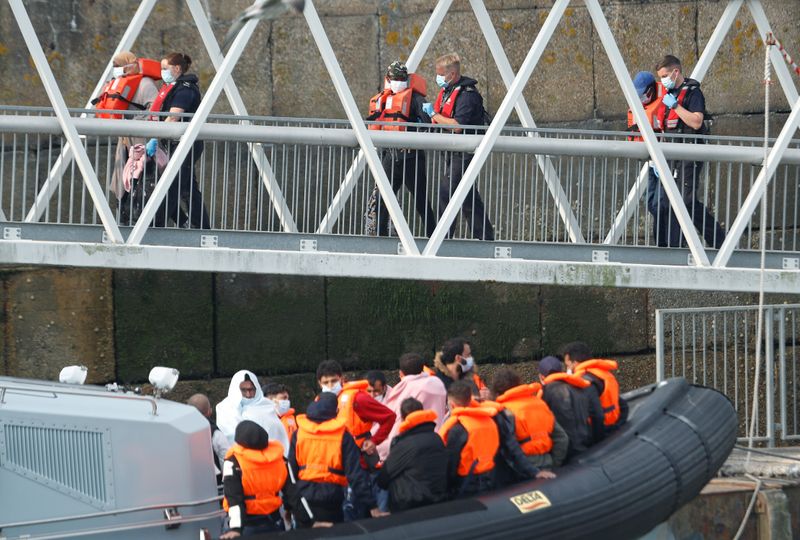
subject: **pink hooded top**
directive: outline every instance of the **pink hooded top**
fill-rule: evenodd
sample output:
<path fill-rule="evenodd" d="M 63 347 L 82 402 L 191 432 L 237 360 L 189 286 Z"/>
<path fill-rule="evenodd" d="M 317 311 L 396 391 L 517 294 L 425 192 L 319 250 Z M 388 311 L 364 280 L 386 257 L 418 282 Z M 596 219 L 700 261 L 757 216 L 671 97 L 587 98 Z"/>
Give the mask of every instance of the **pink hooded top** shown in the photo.
<path fill-rule="evenodd" d="M 383 403 L 396 414 L 396 421 L 388 438 L 377 447 L 382 462 L 388 457 L 391 442 L 398 432 L 401 421 L 400 407 L 403 401 L 408 398 L 414 398 L 420 401 L 424 409 L 433 411 L 437 414 L 436 427 L 437 431 L 446 415 L 447 394 L 443 383 L 438 377 L 429 375 L 423 372 L 417 375 L 407 375 L 388 393 Z"/>

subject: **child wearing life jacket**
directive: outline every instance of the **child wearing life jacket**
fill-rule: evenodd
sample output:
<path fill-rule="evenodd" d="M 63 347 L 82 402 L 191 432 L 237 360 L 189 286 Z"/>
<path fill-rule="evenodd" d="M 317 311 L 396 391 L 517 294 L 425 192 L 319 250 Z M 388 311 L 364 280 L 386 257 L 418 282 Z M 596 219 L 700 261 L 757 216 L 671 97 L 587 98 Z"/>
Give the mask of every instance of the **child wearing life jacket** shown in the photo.
<path fill-rule="evenodd" d="M 298 430 L 292 435 L 288 460 L 291 475 L 295 482 L 287 485 L 286 507 L 292 512 L 299 527 L 323 526 L 344 521 L 343 504 L 347 487 L 351 489 L 356 500 L 370 510 L 370 514 L 376 517 L 381 515 L 372 492 L 369 474 L 361 467 L 359 450 L 352 435 L 348 431 L 342 418 L 337 417 L 337 399 L 335 393 L 325 392 L 307 407 L 307 414 L 297 416 Z"/>
<path fill-rule="evenodd" d="M 275 404 L 277 414 L 280 418 L 282 424 L 287 431 L 287 435 L 290 439 L 297 429 L 295 410 L 291 405 L 288 389 L 285 385 L 277 383 L 267 383 L 262 388 L 265 398 L 272 400 Z"/>
<path fill-rule="evenodd" d="M 287 478 L 287 470 L 284 458 L 284 447 L 277 441 L 270 441 L 267 432 L 254 421 L 245 420 L 237 425 L 235 433 L 235 442 L 228 450 L 223 466 L 223 507 L 228 513 L 230 530 L 220 538 L 227 539 L 254 534 L 284 530 L 283 521 L 279 511 L 282 503 L 281 493 Z"/>

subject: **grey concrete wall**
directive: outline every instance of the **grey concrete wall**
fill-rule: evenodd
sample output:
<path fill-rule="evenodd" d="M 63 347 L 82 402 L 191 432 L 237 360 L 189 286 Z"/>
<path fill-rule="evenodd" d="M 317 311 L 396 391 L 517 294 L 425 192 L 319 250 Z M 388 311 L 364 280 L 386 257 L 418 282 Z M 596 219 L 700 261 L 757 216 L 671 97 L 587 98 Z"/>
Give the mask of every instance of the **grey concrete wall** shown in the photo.
<path fill-rule="evenodd" d="M 78 363 L 90 367 L 89 382 L 143 383 L 153 365 L 178 367 L 183 381 L 176 395 L 180 398 L 199 390 L 223 398 L 229 376 L 239 369 L 251 369 L 259 375 L 289 383 L 300 403 L 313 393 L 315 366 L 325 357 L 338 360 L 353 373 L 378 368 L 394 374 L 400 354 L 415 351 L 429 358 L 449 337 L 464 336 L 472 341 L 482 373 L 489 378 L 498 366 L 511 363 L 529 378 L 535 375 L 536 360 L 575 339 L 589 343 L 596 353 L 622 359 L 621 382 L 629 389 L 654 381 L 654 312 L 655 308 L 752 304 L 758 300 L 754 294 L 712 293 L 626 289 L 324 278 L 69 269 L 7 269 L 0 275 L 2 308 L 0 374 L 55 379 L 62 366 Z M 800 296 L 769 296 L 768 302 L 800 302 Z"/>
<path fill-rule="evenodd" d="M 266 115 L 344 117 L 307 26 L 301 17 L 287 15 L 273 22 L 262 22 L 234 73 L 250 113 Z M 524 93 L 539 123 L 621 120 L 626 109 L 609 63 L 585 8 L 577 1 L 567 11 Z M 406 59 L 435 4 L 434 0 L 317 0 L 318 9 L 357 102 L 365 113 L 369 97 L 380 87 L 383 70 L 394 58 Z M 69 105 L 83 106 L 138 1 L 92 2 L 85 0 L 52 0 L 27 3 L 36 30 Z M 604 0 L 604 11 L 630 70 L 652 69 L 660 56 L 667 52 L 677 54 L 691 70 L 727 2 L 723 0 Z M 741 12 L 704 82 L 709 109 L 719 117 L 737 114 L 730 130 L 747 127 L 746 115 L 763 111 L 763 45 L 748 11 Z M 419 67 L 433 89 L 433 59 L 452 50 L 462 54 L 465 73 L 478 79 L 489 111 L 495 110 L 506 93 L 467 1 L 457 0 Z M 184 51 L 196 59 L 193 68 L 206 89 L 214 72 L 183 0 L 161 0 L 133 48 L 138 55 L 157 58 L 172 50 Z M 48 103 L 7 4 L 0 5 L 0 72 L 10 75 L 0 80 L 0 104 L 44 105 Z M 486 0 L 493 22 L 514 68 L 518 68 L 553 3 L 549 0 Z M 797 56 L 800 34 L 800 10 L 795 0 L 763 0 L 777 37 Z M 237 0 L 222 2 L 206 2 L 215 32 L 221 39 L 233 18 L 250 0 Z M 774 110 L 785 111 L 789 108 L 780 91 L 774 91 Z M 229 110 L 221 99 L 217 111 Z"/>

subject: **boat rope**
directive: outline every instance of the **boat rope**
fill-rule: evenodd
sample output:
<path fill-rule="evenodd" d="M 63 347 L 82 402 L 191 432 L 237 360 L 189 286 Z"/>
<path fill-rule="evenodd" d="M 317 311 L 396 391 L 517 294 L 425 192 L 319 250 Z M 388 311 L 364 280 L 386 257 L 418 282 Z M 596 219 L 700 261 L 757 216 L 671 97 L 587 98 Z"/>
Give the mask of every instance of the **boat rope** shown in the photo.
<path fill-rule="evenodd" d="M 755 477 L 749 474 L 744 475 L 755 482 L 755 487 L 749 504 L 742 521 L 733 539 L 734 540 L 739 540 L 742 535 L 750 515 L 757 499 L 757 497 L 761 487 L 761 479 Z"/>
<path fill-rule="evenodd" d="M 800 66 L 797 65 L 792 58 L 784 48 L 781 42 L 777 40 L 772 32 L 768 32 L 765 42 L 765 46 L 767 50 L 767 54 L 769 54 L 769 47 L 773 46 L 777 47 L 779 51 L 782 55 L 787 64 L 791 67 L 795 74 L 800 75 Z"/>
<path fill-rule="evenodd" d="M 759 227 L 760 259 L 759 288 L 756 343 L 755 356 L 755 369 L 751 415 L 748 433 L 748 447 L 752 449 L 753 446 L 759 411 L 759 398 L 760 375 L 762 356 L 762 343 L 764 331 L 764 291 L 766 244 L 767 200 L 767 187 L 769 183 L 767 178 L 762 195 L 760 207 L 760 223 Z M 764 78 L 765 96 L 764 123 L 764 144 L 763 171 L 767 171 L 767 160 L 769 153 L 769 124 L 771 73 L 770 52 L 770 37 L 769 33 L 765 42 Z M 750 461 L 750 454 L 747 454 L 746 463 Z M 769 344 L 763 343 L 764 349 Z"/>

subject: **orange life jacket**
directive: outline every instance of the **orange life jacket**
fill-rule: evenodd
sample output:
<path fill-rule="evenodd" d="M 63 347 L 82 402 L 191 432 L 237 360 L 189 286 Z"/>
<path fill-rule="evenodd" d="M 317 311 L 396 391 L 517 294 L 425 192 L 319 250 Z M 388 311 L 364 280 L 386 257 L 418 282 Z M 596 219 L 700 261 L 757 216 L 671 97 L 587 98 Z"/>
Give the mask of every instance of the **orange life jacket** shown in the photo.
<path fill-rule="evenodd" d="M 604 391 L 599 397 L 600 402 L 603 409 L 604 417 L 604 426 L 610 426 L 615 425 L 619 419 L 620 414 L 619 397 L 619 384 L 615 377 L 611 372 L 618 368 L 617 362 L 612 360 L 593 359 L 582 362 L 576 367 L 575 374 L 582 376 L 589 373 L 602 380 L 604 384 Z"/>
<path fill-rule="evenodd" d="M 564 372 L 558 372 L 556 373 L 552 373 L 544 378 L 544 384 L 545 386 L 551 382 L 560 381 L 567 383 L 577 388 L 587 388 L 592 384 L 579 375 L 575 374 L 568 374 Z"/>
<path fill-rule="evenodd" d="M 457 473 L 460 477 L 465 477 L 471 474 L 482 474 L 493 470 L 495 466 L 494 458 L 499 448 L 499 433 L 493 417 L 498 413 L 489 406 L 471 407 L 457 407 L 452 410 L 450 417 L 442 426 L 439 433 L 445 444 L 447 444 L 447 437 L 451 428 L 459 422 L 467 432 L 467 441 L 461 452 Z"/>
<path fill-rule="evenodd" d="M 359 447 L 371 434 L 372 423 L 363 421 L 354 410 L 354 406 L 355 398 L 358 393 L 363 392 L 369 387 L 368 381 L 363 380 L 346 383 L 338 397 L 338 418 L 342 419 L 347 429 L 354 438 Z"/>
<path fill-rule="evenodd" d="M 342 439 L 346 428 L 341 418 L 337 418 L 321 423 L 315 423 L 308 419 L 306 415 L 298 415 L 296 419 L 298 427 L 296 442 L 296 460 L 299 469 L 298 477 L 305 481 L 321 483 L 331 483 L 343 486 L 347 485 L 342 455 Z"/>
<path fill-rule="evenodd" d="M 283 453 L 283 445 L 277 441 L 270 441 L 267 447 L 262 450 L 247 449 L 235 443 L 228 451 L 225 459 L 235 456 L 242 472 L 242 486 L 245 499 L 246 514 L 251 515 L 268 515 L 279 509 L 282 503 L 279 493 L 283 488 L 287 478 L 287 470 Z M 230 508 L 227 499 L 223 498 L 223 506 L 226 511 Z"/>
<path fill-rule="evenodd" d="M 392 93 L 388 87 L 371 99 L 368 120 L 392 123 L 384 125 L 375 124 L 367 126 L 371 130 L 405 131 L 407 127 L 403 124 L 411 121 L 411 105 L 414 92 L 424 96 L 427 92 L 427 84 L 425 79 L 413 73 L 409 73 L 408 88 L 396 94 Z"/>
<path fill-rule="evenodd" d="M 435 370 L 431 368 L 426 365 L 424 365 L 423 368 L 423 372 L 427 373 L 430 376 L 435 376 L 436 374 Z"/>
<path fill-rule="evenodd" d="M 537 455 L 549 453 L 552 448 L 552 440 L 551 436 L 555 423 L 555 417 L 545 402 L 536 395 L 542 387 L 537 383 L 516 386 L 497 397 L 497 402 L 503 405 L 514 414 L 515 422 L 515 432 L 519 443 L 525 455 Z"/>
<path fill-rule="evenodd" d="M 663 116 L 663 112 L 666 108 L 662 102 L 662 98 L 666 92 L 662 84 L 656 80 L 656 95 L 650 103 L 643 105 L 646 117 L 651 126 L 656 131 L 662 131 L 661 127 L 655 127 L 660 125 L 659 119 Z M 628 109 L 628 129 L 636 129 L 636 122 L 633 116 L 632 110 Z M 642 141 L 642 136 L 632 136 L 627 139 L 635 141 Z"/>
<path fill-rule="evenodd" d="M 659 100 L 661 106 L 658 110 L 654 118 L 654 128 L 658 131 L 671 131 L 676 130 L 680 126 L 681 120 L 677 113 L 676 108 L 670 109 Z M 694 84 L 684 84 L 680 89 L 677 96 L 677 104 L 682 105 L 688 91 L 698 87 Z"/>
<path fill-rule="evenodd" d="M 443 99 L 445 92 L 445 88 L 441 88 L 434 104 L 434 111 L 437 113 L 449 118 L 453 118 L 456 100 L 461 90 L 462 86 L 456 86 L 452 91 L 443 104 Z"/>
<path fill-rule="evenodd" d="M 156 81 L 161 79 L 160 62 L 149 59 L 138 59 L 139 73 L 125 75 L 109 80 L 102 89 L 100 96 L 92 100 L 92 104 L 98 109 L 113 110 L 127 110 L 132 106 L 141 110 L 145 110 L 145 106 L 132 101 L 144 76 Z M 96 117 L 118 119 L 123 118 L 122 114 L 98 113 Z"/>
<path fill-rule="evenodd" d="M 425 423 L 433 423 L 437 418 L 437 414 L 431 410 L 421 410 L 410 413 L 399 426 L 398 433 L 401 434 L 413 428 Z"/>
<path fill-rule="evenodd" d="M 150 111 L 158 113 L 159 112 L 163 112 L 162 110 L 163 104 L 166 98 L 175 86 L 175 82 L 167 84 L 163 84 L 159 90 L 159 91 L 151 106 Z M 160 121 L 165 119 L 167 117 L 163 117 L 152 115 L 150 118 L 151 121 Z"/>
<path fill-rule="evenodd" d="M 486 388 L 486 385 L 478 375 L 473 373 L 472 378 L 473 381 L 475 385 L 479 391 L 482 389 Z"/>
<path fill-rule="evenodd" d="M 281 422 L 286 430 L 287 434 L 290 440 L 295 431 L 297 431 L 297 425 L 295 417 L 295 409 L 291 408 L 282 415 L 280 416 Z"/>

